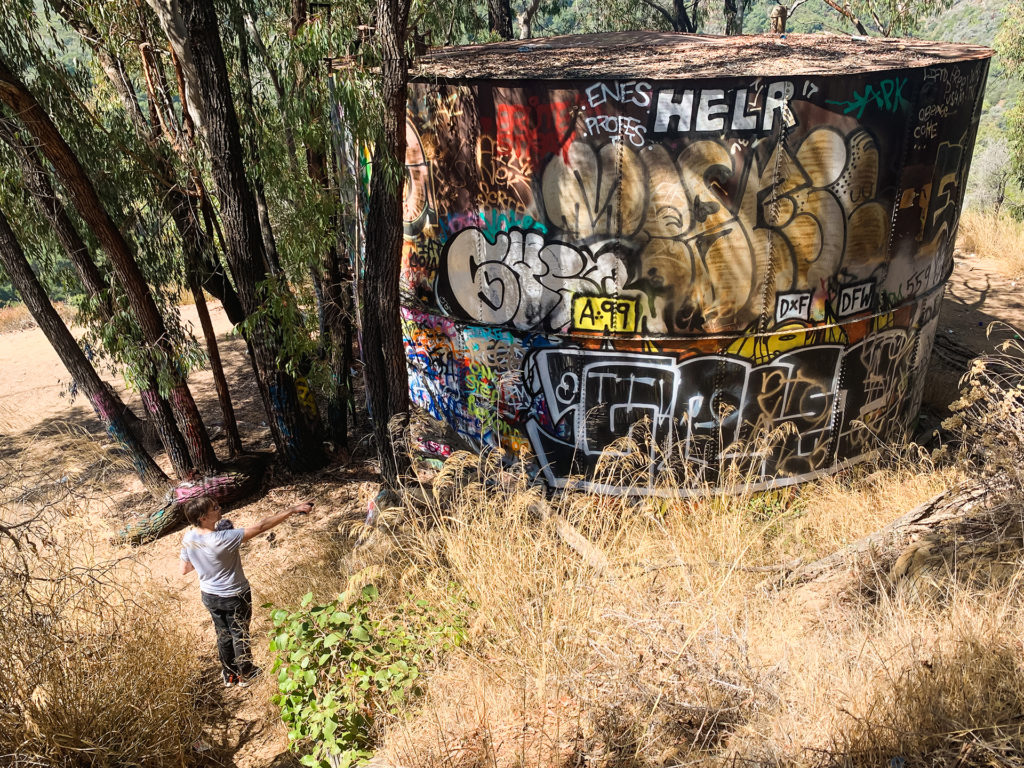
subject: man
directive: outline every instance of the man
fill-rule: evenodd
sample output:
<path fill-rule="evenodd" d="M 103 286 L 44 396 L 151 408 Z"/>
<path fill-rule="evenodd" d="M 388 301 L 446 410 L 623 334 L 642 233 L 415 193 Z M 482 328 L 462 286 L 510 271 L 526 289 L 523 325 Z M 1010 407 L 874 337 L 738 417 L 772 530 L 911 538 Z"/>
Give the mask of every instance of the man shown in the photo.
<path fill-rule="evenodd" d="M 217 646 L 224 686 L 247 686 L 261 671 L 252 664 L 249 643 L 249 626 L 252 614 L 252 601 L 249 583 L 243 571 L 239 549 L 242 543 L 275 527 L 293 514 L 309 512 L 314 504 L 308 502 L 300 503 L 284 511 L 265 518 L 255 525 L 242 529 L 218 527 L 222 518 L 220 505 L 208 497 L 186 502 L 184 509 L 185 518 L 193 527 L 184 534 L 180 556 L 183 576 L 194 570 L 198 573 L 202 602 L 210 613 L 217 633 Z"/>

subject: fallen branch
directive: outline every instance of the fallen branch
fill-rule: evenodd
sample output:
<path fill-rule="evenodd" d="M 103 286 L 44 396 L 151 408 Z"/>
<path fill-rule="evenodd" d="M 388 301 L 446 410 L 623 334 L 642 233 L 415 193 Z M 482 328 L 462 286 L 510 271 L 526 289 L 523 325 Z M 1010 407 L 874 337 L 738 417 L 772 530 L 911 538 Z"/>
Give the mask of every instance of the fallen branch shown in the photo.
<path fill-rule="evenodd" d="M 546 501 L 542 500 L 530 504 L 529 513 L 545 522 L 551 522 L 558 536 L 590 565 L 598 575 L 603 575 L 609 567 L 609 561 L 607 555 L 599 548 L 587 539 L 567 521 L 563 517 L 552 510 Z"/>
<path fill-rule="evenodd" d="M 679 561 L 670 562 L 657 565 L 649 564 L 644 566 L 644 574 L 674 568 L 683 568 L 694 570 L 704 567 L 709 567 L 734 570 L 747 573 L 765 573 L 769 574 L 782 573 L 790 573 L 800 568 L 803 563 L 802 557 L 788 562 L 762 566 L 745 566 L 734 563 L 713 560 L 702 563 Z"/>
<path fill-rule="evenodd" d="M 986 480 L 963 487 L 944 491 L 912 509 L 883 528 L 857 540 L 843 549 L 797 569 L 787 580 L 789 586 L 829 579 L 834 573 L 869 551 L 879 553 L 879 559 L 890 553 L 894 559 L 911 536 L 933 531 L 941 525 L 966 516 L 1008 489 L 1011 484 L 1007 481 Z"/>
<path fill-rule="evenodd" d="M 224 506 L 251 497 L 259 488 L 262 482 L 265 469 L 271 457 L 267 452 L 241 457 L 225 465 L 225 471 L 217 475 L 205 478 L 201 481 L 182 483 L 171 490 L 164 499 L 160 508 L 141 518 L 131 522 L 112 538 L 115 543 L 137 546 L 159 538 L 181 527 L 185 523 L 183 509 L 185 502 L 208 496 Z"/>

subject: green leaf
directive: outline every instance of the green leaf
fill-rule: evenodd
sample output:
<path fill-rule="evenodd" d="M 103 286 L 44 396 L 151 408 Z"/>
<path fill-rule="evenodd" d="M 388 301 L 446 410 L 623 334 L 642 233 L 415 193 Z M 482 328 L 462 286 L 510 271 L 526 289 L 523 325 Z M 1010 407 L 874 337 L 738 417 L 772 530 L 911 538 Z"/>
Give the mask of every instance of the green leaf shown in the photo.
<path fill-rule="evenodd" d="M 368 601 L 371 601 L 375 599 L 379 596 L 379 592 L 376 586 L 372 584 L 368 584 L 362 588 L 361 593 L 362 598 Z"/>
<path fill-rule="evenodd" d="M 324 648 L 330 648 L 338 644 L 342 639 L 342 635 L 338 633 L 333 633 L 328 635 L 324 641 Z"/>
<path fill-rule="evenodd" d="M 370 642 L 370 636 L 366 629 L 361 625 L 357 624 L 352 627 L 350 634 L 356 639 L 363 642 Z"/>
<path fill-rule="evenodd" d="M 312 602 L 313 598 L 313 592 L 307 592 L 302 598 L 300 603 L 301 607 L 305 608 Z"/>

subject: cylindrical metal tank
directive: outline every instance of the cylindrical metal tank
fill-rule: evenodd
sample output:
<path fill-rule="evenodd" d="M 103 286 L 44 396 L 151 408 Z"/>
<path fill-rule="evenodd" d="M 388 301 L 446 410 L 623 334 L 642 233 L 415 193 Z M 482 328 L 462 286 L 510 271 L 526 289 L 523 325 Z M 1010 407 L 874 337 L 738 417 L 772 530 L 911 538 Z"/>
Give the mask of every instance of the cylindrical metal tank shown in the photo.
<path fill-rule="evenodd" d="M 916 418 L 955 237 L 991 50 L 976 46 L 803 35 L 722 38 L 646 32 L 565 37 L 439 50 L 419 59 L 409 89 L 402 316 L 413 400 L 477 448 L 494 447 L 532 467 L 551 486 L 577 485 L 612 492 L 656 492 L 665 487 L 720 483 L 723 470 L 735 469 L 748 486 L 786 485 L 844 465 L 907 435 Z M 609 476 L 598 468 L 611 457 L 631 469 Z"/>

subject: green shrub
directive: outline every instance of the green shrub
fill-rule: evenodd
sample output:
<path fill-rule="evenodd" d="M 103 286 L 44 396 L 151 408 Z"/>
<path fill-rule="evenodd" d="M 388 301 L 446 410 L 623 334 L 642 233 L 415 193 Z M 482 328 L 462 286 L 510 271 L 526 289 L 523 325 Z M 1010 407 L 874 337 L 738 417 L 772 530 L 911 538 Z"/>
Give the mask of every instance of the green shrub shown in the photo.
<path fill-rule="evenodd" d="M 342 596 L 324 605 L 313 604 L 313 593 L 306 593 L 298 610 L 277 609 L 272 612 L 273 634 L 269 650 L 277 654 L 271 672 L 276 673 L 279 691 L 273 698 L 289 730 L 290 749 L 303 755 L 300 762 L 308 766 L 329 766 L 328 756 L 334 756 L 333 764 L 345 767 L 358 764 L 372 756 L 373 723 L 383 715 L 398 716 L 408 700 L 421 694 L 421 670 L 445 651 L 460 645 L 465 638 L 466 620 L 453 598 L 451 609 L 436 608 L 421 600 L 408 600 L 385 618 L 374 618 L 369 608 L 378 595 L 377 587 L 368 584 L 353 601 Z"/>

